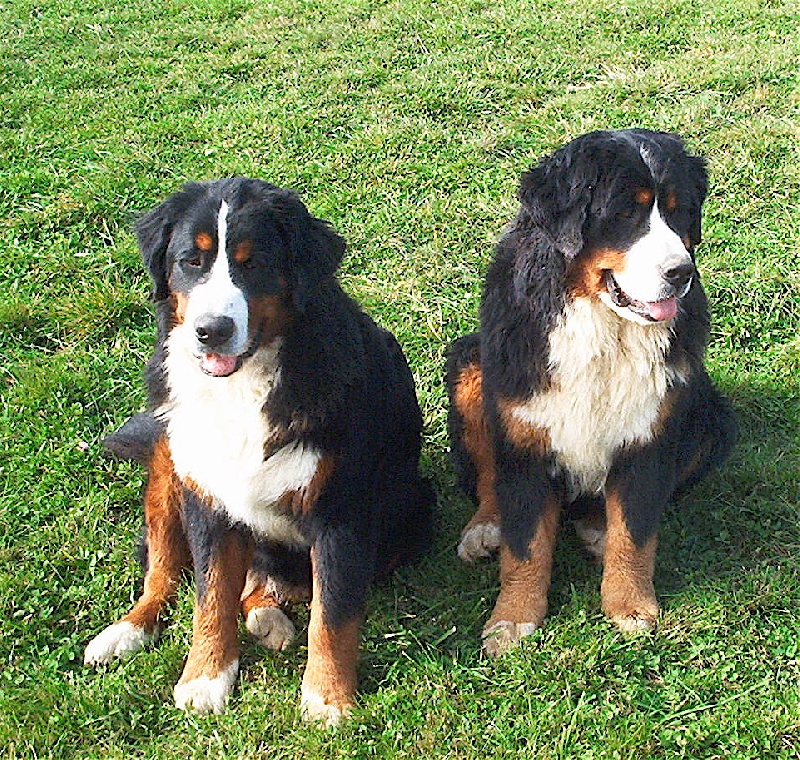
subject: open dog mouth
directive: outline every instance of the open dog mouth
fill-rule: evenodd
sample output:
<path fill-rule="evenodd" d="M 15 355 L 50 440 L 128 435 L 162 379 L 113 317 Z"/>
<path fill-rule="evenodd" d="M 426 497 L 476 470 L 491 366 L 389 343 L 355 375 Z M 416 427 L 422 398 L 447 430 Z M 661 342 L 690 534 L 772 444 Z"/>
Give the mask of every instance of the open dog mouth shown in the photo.
<path fill-rule="evenodd" d="M 244 359 L 243 355 L 235 356 L 230 356 L 212 352 L 206 352 L 199 356 L 201 370 L 207 375 L 215 377 L 226 377 L 232 374 L 239 369 Z"/>
<path fill-rule="evenodd" d="M 688 291 L 690 282 L 682 292 L 658 301 L 648 302 L 639 301 L 631 297 L 620 287 L 611 270 L 604 270 L 604 283 L 614 305 L 620 308 L 627 308 L 636 314 L 654 322 L 661 322 L 671 320 L 676 316 L 678 308 L 678 299 Z"/>
<path fill-rule="evenodd" d="M 227 377 L 239 370 L 245 361 L 255 353 L 261 342 L 262 330 L 261 326 L 246 350 L 240 354 L 230 355 L 208 351 L 204 351 L 198 354 L 200 369 L 206 374 L 213 377 Z"/>

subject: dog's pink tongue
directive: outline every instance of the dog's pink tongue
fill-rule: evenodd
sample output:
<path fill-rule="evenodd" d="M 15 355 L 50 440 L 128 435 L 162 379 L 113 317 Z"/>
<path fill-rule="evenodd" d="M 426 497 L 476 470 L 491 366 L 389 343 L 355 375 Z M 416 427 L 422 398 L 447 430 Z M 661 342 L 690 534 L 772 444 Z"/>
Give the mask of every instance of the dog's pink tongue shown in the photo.
<path fill-rule="evenodd" d="M 666 300 L 655 302 L 648 302 L 647 306 L 650 317 L 654 320 L 659 321 L 664 321 L 672 319 L 676 316 L 678 308 L 677 298 L 673 297 Z"/>
<path fill-rule="evenodd" d="M 214 353 L 205 353 L 202 358 L 202 368 L 207 374 L 218 377 L 223 377 L 229 375 L 236 369 L 237 361 L 237 356 L 226 356 Z"/>

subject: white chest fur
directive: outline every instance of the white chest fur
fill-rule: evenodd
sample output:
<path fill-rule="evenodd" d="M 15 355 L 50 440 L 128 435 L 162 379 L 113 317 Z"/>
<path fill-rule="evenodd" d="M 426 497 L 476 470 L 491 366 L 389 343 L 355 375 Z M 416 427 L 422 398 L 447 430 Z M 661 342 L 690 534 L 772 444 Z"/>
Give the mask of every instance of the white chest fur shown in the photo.
<path fill-rule="evenodd" d="M 184 481 L 192 481 L 234 520 L 245 523 L 257 533 L 282 542 L 300 545 L 304 543 L 292 520 L 273 508 L 285 492 L 305 488 L 314 476 L 321 454 L 315 448 L 291 443 L 264 460 L 264 444 L 271 434 L 269 423 L 262 410 L 270 390 L 279 379 L 276 345 L 262 348 L 236 372 L 228 377 L 209 377 L 199 370 L 196 359 L 186 352 L 177 341 L 171 346 L 168 340 L 166 365 L 171 398 L 158 413 L 166 420 L 172 458 L 177 475 Z"/>
<path fill-rule="evenodd" d="M 552 450 L 561 469 L 566 472 L 571 495 L 601 493 L 615 452 L 625 444 L 646 442 L 651 439 L 661 404 L 668 389 L 683 378 L 665 365 L 665 358 L 671 338 L 671 326 L 666 324 L 640 325 L 621 318 L 603 304 L 585 299 L 578 299 L 567 306 L 561 321 L 551 333 L 549 344 L 552 387 L 515 407 L 513 413 L 521 422 L 548 431 Z"/>

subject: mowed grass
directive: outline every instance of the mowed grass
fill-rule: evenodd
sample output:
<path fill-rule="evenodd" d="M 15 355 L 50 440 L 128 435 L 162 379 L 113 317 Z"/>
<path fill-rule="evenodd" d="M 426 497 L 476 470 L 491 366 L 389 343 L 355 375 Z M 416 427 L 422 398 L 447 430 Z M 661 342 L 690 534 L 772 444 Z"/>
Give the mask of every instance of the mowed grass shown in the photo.
<path fill-rule="evenodd" d="M 800 366 L 798 6 L 787 0 L 654 0 L 650 2 L 467 0 L 193 1 L 6 0 L 0 15 L 0 390 L 0 756 L 12 758 L 797 758 L 800 754 Z M 412 365 L 427 426 L 423 465 L 440 493 L 437 540 L 428 557 L 373 593 L 363 639 L 359 709 L 341 729 L 325 732 L 301 723 L 297 706 L 306 646 L 274 655 L 245 640 L 240 684 L 225 716 L 198 717 L 175 710 L 171 694 L 190 640 L 192 589 L 187 582 L 160 645 L 95 673 L 82 667 L 86 641 L 128 608 L 139 589 L 140 469 L 103 458 L 99 440 L 145 403 L 141 375 L 154 336 L 148 286 L 130 230 L 130 220 L 190 179 L 256 175 L 299 191 L 313 212 L 331 221 L 350 243 L 341 280 L 381 323 L 396 333 Z M 741 441 L 729 463 L 665 516 L 655 584 L 665 612 L 654 636 L 620 636 L 599 612 L 599 569 L 584 559 L 568 525 L 559 540 L 548 624 L 522 648 L 494 662 L 480 656 L 479 633 L 499 588 L 494 564 L 464 568 L 454 548 L 471 506 L 457 490 L 448 464 L 442 367 L 446 344 L 477 324 L 480 287 L 497 234 L 514 212 L 517 176 L 543 154 L 587 130 L 631 126 L 678 131 L 709 163 L 711 184 L 699 261 L 714 314 L 709 370 L 740 413 Z"/>

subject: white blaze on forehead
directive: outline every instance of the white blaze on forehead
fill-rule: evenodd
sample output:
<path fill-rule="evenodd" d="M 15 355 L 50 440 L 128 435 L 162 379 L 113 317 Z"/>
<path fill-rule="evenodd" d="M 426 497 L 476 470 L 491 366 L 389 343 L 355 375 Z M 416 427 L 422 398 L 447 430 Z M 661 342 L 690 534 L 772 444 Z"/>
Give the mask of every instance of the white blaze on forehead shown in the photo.
<path fill-rule="evenodd" d="M 192 328 L 196 319 L 203 315 L 226 316 L 232 318 L 236 327 L 228 352 L 232 355 L 243 352 L 247 346 L 248 334 L 248 306 L 246 296 L 232 279 L 227 251 L 228 223 L 229 208 L 226 202 L 222 200 L 217 217 L 218 242 L 216 258 L 205 280 L 190 291 L 186 311 L 185 324 Z"/>

